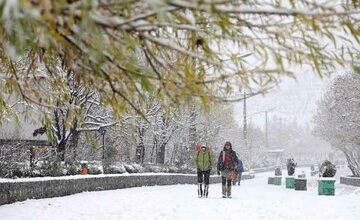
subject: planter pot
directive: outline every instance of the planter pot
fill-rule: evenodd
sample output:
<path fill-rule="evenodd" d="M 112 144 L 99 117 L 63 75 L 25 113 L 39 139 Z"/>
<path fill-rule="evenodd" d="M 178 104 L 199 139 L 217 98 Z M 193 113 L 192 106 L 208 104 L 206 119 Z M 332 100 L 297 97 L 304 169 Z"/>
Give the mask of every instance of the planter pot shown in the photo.
<path fill-rule="evenodd" d="M 333 178 L 322 178 L 318 180 L 318 195 L 335 195 L 335 183 L 337 181 Z"/>
<path fill-rule="evenodd" d="M 80 170 L 81 175 L 87 175 L 88 173 L 88 168 L 86 167 L 82 167 Z"/>
<path fill-rule="evenodd" d="M 300 191 L 306 191 L 307 189 L 307 179 L 303 178 L 295 178 L 295 190 Z"/>
<path fill-rule="evenodd" d="M 274 185 L 281 185 L 281 183 L 282 177 L 280 176 L 275 176 L 274 179 Z"/>
<path fill-rule="evenodd" d="M 274 177 L 268 177 L 268 184 L 274 184 Z"/>
<path fill-rule="evenodd" d="M 295 178 L 293 176 L 289 176 L 285 178 L 286 182 L 286 188 L 293 189 L 295 188 Z"/>

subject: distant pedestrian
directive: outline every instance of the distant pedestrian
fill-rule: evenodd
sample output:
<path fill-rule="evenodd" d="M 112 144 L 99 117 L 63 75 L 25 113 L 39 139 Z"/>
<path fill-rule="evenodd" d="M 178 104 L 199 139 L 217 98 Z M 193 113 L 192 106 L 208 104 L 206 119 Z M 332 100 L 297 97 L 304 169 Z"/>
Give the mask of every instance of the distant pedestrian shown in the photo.
<path fill-rule="evenodd" d="M 232 146 L 230 142 L 226 142 L 223 149 L 220 153 L 218 160 L 217 167 L 217 173 L 222 176 L 222 197 L 225 198 L 231 198 L 231 189 L 232 181 L 237 178 L 235 178 L 237 174 L 237 165 L 238 159 L 236 153 L 232 150 Z"/>
<path fill-rule="evenodd" d="M 240 185 L 240 184 L 242 176 L 242 172 L 244 172 L 243 163 L 241 159 L 238 159 L 237 172 L 238 176 L 237 174 L 237 181 L 239 187 Z"/>

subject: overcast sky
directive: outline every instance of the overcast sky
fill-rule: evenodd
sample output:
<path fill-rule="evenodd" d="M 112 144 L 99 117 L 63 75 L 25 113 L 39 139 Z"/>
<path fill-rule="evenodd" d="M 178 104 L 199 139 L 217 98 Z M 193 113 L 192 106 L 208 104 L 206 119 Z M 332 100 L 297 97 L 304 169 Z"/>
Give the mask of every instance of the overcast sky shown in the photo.
<path fill-rule="evenodd" d="M 312 116 L 316 111 L 316 102 L 321 98 L 331 80 L 328 78 L 321 78 L 315 74 L 305 73 L 296 75 L 296 80 L 289 78 L 283 78 L 278 87 L 272 90 L 264 96 L 259 96 L 253 97 L 247 100 L 247 109 L 249 117 L 249 121 L 263 128 L 265 123 L 265 115 L 264 111 L 273 109 L 268 115 L 268 119 L 271 120 L 274 116 L 284 118 L 282 119 L 292 121 L 296 119 L 298 123 L 303 125 L 307 124 L 311 125 Z M 234 103 L 234 108 L 236 120 L 241 124 L 243 123 L 243 102 Z"/>

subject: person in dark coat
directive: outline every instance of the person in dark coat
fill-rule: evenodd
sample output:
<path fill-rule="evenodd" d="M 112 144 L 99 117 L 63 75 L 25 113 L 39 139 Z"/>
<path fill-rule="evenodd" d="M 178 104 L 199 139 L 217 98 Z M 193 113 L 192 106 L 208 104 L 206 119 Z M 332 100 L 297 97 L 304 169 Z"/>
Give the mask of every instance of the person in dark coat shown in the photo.
<path fill-rule="evenodd" d="M 231 198 L 231 189 L 232 181 L 236 178 L 237 170 L 236 172 L 237 167 L 237 163 L 238 159 L 236 153 L 232 150 L 232 146 L 230 142 L 226 142 L 223 149 L 220 153 L 218 160 L 217 167 L 217 173 L 222 176 L 222 198 L 227 198 L 225 197 Z"/>
<path fill-rule="evenodd" d="M 243 163 L 241 159 L 238 159 L 237 172 L 238 176 L 237 174 L 237 181 L 239 187 L 240 185 L 242 174 L 243 171 L 244 173 Z M 234 186 L 236 183 L 236 181 L 234 181 Z"/>

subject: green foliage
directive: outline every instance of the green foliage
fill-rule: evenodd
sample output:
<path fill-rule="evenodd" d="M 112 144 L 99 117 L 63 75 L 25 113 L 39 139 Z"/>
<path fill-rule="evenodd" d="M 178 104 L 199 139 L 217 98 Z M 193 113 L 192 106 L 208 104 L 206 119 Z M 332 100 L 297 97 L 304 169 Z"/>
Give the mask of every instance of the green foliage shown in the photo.
<path fill-rule="evenodd" d="M 75 163 L 67 166 L 67 171 L 66 175 L 76 175 L 80 174 L 80 168 L 79 164 Z"/>
<path fill-rule="evenodd" d="M 98 167 L 94 166 L 90 166 L 89 169 L 89 174 L 94 175 L 102 174 L 101 168 L 100 170 Z"/>
<path fill-rule="evenodd" d="M 107 166 L 116 162 L 116 155 L 118 155 L 118 152 L 116 148 L 114 147 L 116 146 L 105 146 L 105 159 L 103 161 L 104 166 Z"/>
<path fill-rule="evenodd" d="M 39 166 L 40 174 L 43 176 L 62 176 L 66 174 L 64 173 L 63 172 L 63 168 L 60 163 L 59 161 L 42 161 L 41 165 Z"/>
<path fill-rule="evenodd" d="M 74 73 L 76 83 L 95 90 L 99 93 L 103 102 L 112 106 L 115 113 L 120 113 L 134 108 L 138 114 L 144 114 L 139 106 L 143 104 L 147 93 L 151 93 L 166 107 L 169 103 L 182 104 L 198 100 L 206 107 L 212 101 L 223 101 L 235 91 L 249 89 L 255 93 L 268 90 L 275 84 L 279 76 L 294 76 L 293 66 L 311 67 L 321 77 L 340 65 L 356 60 L 354 54 L 358 54 L 360 30 L 358 17 L 359 7 L 358 1 L 344 1 L 337 5 L 292 0 L 278 1 L 264 5 L 262 1 L 184 1 L 180 0 L 146 1 L 114 1 L 97 4 L 92 1 L 81 0 L 73 1 L 56 1 L 44 0 L 41 5 L 31 1 L 0 1 L 0 79 L 5 83 L 0 93 L 0 98 L 15 94 L 24 100 L 48 108 L 69 104 L 71 97 L 67 90 L 67 76 Z M 82 112 L 70 108 L 69 115 L 67 123 Z M 4 106 L 3 99 L 0 99 L 0 116 L 4 117 Z"/>

